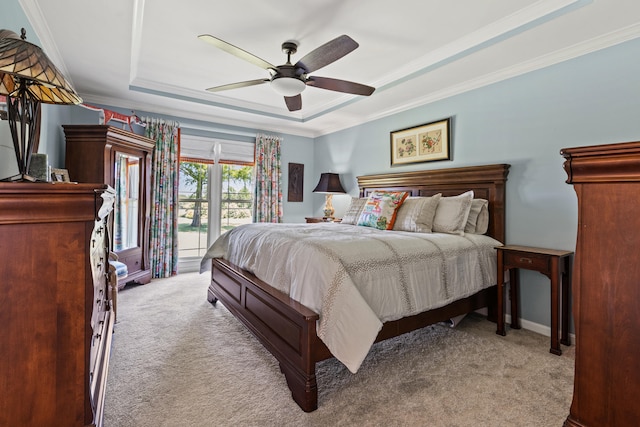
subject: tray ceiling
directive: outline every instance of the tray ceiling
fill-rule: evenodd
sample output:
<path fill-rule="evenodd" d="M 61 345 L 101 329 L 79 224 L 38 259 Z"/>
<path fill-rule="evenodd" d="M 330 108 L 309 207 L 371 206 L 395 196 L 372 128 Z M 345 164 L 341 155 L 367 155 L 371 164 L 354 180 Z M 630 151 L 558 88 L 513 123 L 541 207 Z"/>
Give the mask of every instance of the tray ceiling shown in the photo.
<path fill-rule="evenodd" d="M 106 2 L 79 0 L 20 0 L 44 50 L 69 79 L 86 102 L 199 120 L 313 137 L 343 129 L 557 63 L 640 36 L 640 3 L 635 0 L 470 0 L 453 2 L 441 0 L 296 1 L 292 0 L 243 0 L 232 2 L 153 0 L 113 0 Z M 312 75 L 348 80 L 376 87 L 376 91 L 368 98 L 308 87 L 302 94 L 302 110 L 289 113 L 283 99 L 267 84 L 214 93 L 204 90 L 213 86 L 269 77 L 267 71 L 199 40 L 199 34 L 212 34 L 278 66 L 287 62 L 280 45 L 289 39 L 299 42 L 298 53 L 292 56 L 292 62 L 339 35 L 348 34 L 360 47 Z"/>

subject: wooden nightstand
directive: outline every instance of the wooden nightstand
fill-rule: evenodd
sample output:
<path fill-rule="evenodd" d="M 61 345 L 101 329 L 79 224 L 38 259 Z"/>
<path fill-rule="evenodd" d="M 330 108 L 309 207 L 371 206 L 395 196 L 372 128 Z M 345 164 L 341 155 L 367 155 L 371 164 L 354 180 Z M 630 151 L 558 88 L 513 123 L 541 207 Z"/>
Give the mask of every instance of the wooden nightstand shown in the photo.
<path fill-rule="evenodd" d="M 341 222 L 341 218 L 333 218 L 333 219 L 321 217 L 305 217 L 306 223 L 311 223 L 330 222 Z"/>
<path fill-rule="evenodd" d="M 504 314 L 504 270 L 510 270 L 511 325 L 515 329 L 520 329 L 519 308 L 519 280 L 518 269 L 524 269 L 537 271 L 547 276 L 551 282 L 551 345 L 550 352 L 557 355 L 562 355 L 560 343 L 569 346 L 570 340 L 568 335 L 569 319 L 569 296 L 571 284 L 571 261 L 573 252 L 569 251 L 511 245 L 497 247 L 497 273 L 498 293 L 497 334 L 506 336 Z M 562 340 L 558 339 L 558 325 L 560 309 L 560 296 L 562 301 L 561 313 L 562 321 Z M 561 283 L 561 296 L 558 292 Z"/>

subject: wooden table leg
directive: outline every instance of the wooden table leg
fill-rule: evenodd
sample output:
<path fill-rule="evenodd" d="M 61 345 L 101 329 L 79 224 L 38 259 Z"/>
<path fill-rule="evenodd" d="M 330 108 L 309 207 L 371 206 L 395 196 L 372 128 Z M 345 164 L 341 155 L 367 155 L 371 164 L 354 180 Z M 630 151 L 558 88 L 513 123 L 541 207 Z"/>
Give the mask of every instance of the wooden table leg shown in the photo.
<path fill-rule="evenodd" d="M 562 280 L 561 275 L 561 271 L 559 267 L 559 261 L 558 257 L 553 257 L 551 260 L 551 316 L 551 345 L 550 352 L 557 355 L 561 355 L 562 353 L 560 346 L 558 325 L 560 304 L 559 303 L 559 284 Z"/>
<path fill-rule="evenodd" d="M 503 254 L 501 250 L 497 250 L 497 318 L 497 327 L 496 334 L 504 336 L 506 335 L 505 329 L 504 308 L 505 310 L 504 293 L 504 275 L 503 258 Z"/>
<path fill-rule="evenodd" d="M 562 332 L 561 343 L 567 346 L 571 345 L 569 334 L 569 305 L 571 281 L 571 256 L 566 256 L 564 259 L 564 267 L 562 277 Z"/>
<path fill-rule="evenodd" d="M 510 275 L 510 288 L 511 310 L 511 329 L 521 329 L 520 320 L 520 302 L 519 291 L 520 287 L 519 280 L 519 269 L 513 268 L 509 269 Z"/>

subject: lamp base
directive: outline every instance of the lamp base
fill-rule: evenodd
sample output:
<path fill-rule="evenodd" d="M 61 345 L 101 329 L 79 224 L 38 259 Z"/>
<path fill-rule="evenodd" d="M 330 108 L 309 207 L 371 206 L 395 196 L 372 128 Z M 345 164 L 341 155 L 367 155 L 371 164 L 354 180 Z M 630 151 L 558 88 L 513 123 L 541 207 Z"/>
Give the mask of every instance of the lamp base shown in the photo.
<path fill-rule="evenodd" d="M 332 205 L 332 194 L 326 194 L 325 199 L 325 206 L 323 210 L 324 218 L 333 218 L 335 210 L 334 209 Z"/>
<path fill-rule="evenodd" d="M 45 182 L 40 180 L 36 178 L 26 174 L 18 174 L 1 180 L 0 181 L 3 182 L 36 182 L 40 181 L 41 182 Z"/>

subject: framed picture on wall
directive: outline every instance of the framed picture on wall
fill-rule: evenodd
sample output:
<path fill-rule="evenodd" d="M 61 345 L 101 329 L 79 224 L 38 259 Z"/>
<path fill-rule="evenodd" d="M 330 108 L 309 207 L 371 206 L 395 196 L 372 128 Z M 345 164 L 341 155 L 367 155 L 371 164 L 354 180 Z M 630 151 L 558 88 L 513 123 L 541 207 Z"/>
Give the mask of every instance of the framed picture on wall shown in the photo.
<path fill-rule="evenodd" d="M 288 202 L 303 202 L 303 198 L 304 164 L 294 163 L 289 163 L 288 188 Z"/>
<path fill-rule="evenodd" d="M 423 162 L 446 160 L 450 160 L 450 117 L 442 120 L 425 124 L 415 127 L 390 132 L 391 156 L 391 166 Z"/>

